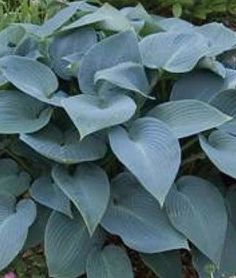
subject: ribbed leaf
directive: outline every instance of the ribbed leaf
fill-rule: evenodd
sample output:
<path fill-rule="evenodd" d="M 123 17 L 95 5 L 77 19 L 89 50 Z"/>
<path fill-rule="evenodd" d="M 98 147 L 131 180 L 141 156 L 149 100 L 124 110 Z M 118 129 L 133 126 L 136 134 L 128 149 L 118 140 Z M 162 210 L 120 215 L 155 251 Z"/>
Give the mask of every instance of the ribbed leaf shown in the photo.
<path fill-rule="evenodd" d="M 131 62 L 127 62 L 125 63 L 121 63 L 116 66 L 96 72 L 95 77 L 95 83 L 98 83 L 100 81 L 106 81 L 119 87 L 128 90 L 138 93 L 146 97 L 150 92 L 150 88 L 148 80 L 146 76 L 145 71 L 142 65 L 140 64 L 135 63 Z"/>
<path fill-rule="evenodd" d="M 68 218 L 64 215 L 54 211 L 49 219 L 46 229 L 45 236 L 45 253 L 50 277 L 63 278 L 75 278 L 85 273 L 85 269 L 87 256 L 92 246 L 92 242 L 85 224 L 80 216 L 78 215 L 73 219 Z"/>
<path fill-rule="evenodd" d="M 123 123 L 129 120 L 134 114 L 136 109 L 136 105 L 134 101 L 129 97 L 125 95 L 116 94 L 109 97 L 105 99 L 102 99 L 96 96 L 86 95 L 80 95 L 68 98 L 62 101 L 62 105 L 68 114 L 79 131 L 82 139 L 87 135 L 106 128 Z"/>
<path fill-rule="evenodd" d="M 106 278 L 116 278 L 120 277 L 125 278 L 133 278 L 134 276 L 132 270 L 132 266 L 128 256 L 125 251 L 121 248 L 117 246 L 113 245 L 109 245 L 102 249 L 94 248 L 90 253 L 88 257 L 86 266 L 87 278 L 95 278 L 99 277 Z"/>
<path fill-rule="evenodd" d="M 17 197 L 23 193 L 29 188 L 30 184 L 30 178 L 29 174 L 23 171 L 19 168 L 17 164 L 14 160 L 9 159 L 5 158 L 7 159 L 1 159 L 0 162 L 0 194 L 5 193 L 13 195 Z"/>
<path fill-rule="evenodd" d="M 110 195 L 109 181 L 107 175 L 102 169 L 95 165 L 91 164 L 80 164 L 75 170 L 72 176 L 63 166 L 56 166 L 53 170 L 52 175 L 54 180 L 59 187 L 68 197 L 73 203 L 80 212 L 89 230 L 92 235 L 100 222 L 104 214 L 108 204 Z"/>
<path fill-rule="evenodd" d="M 0 257 L 0 270 L 1 270 L 8 266 L 11 261 L 16 257 L 23 247 L 27 236 L 29 227 L 31 226 L 36 216 L 36 207 L 34 203 L 30 200 L 22 200 L 17 204 L 16 209 L 13 213 L 6 218 L 0 225 L 0 250 L 1 248 Z M 12 206 L 12 204 L 10 201 L 9 205 Z"/>
<path fill-rule="evenodd" d="M 227 226 L 227 214 L 223 199 L 220 193 L 213 184 L 201 178 L 192 176 L 184 176 L 179 179 L 177 183 L 178 191 L 176 187 L 169 193 L 165 205 L 170 220 L 174 227 L 187 237 L 190 241 L 210 259 L 216 264 L 219 265 L 223 249 Z"/>
<path fill-rule="evenodd" d="M 55 36 L 49 48 L 49 54 L 52 59 L 52 66 L 55 71 L 61 78 L 66 79 L 70 79 L 71 77 L 70 69 L 67 67 L 71 64 L 63 58 L 63 57 L 77 53 L 80 53 L 80 59 L 85 52 L 97 42 L 97 38 L 96 33 L 93 28 L 82 28 L 84 29 L 79 29 L 73 32 L 60 34 Z"/>
<path fill-rule="evenodd" d="M 72 217 L 72 214 L 70 206 L 70 202 L 66 195 L 62 192 L 58 186 L 54 183 L 50 177 L 41 177 L 34 181 L 31 188 L 30 192 L 32 197 L 39 203 L 54 210 L 61 212 L 70 217 Z"/>
<path fill-rule="evenodd" d="M 20 139 L 36 151 L 41 154 L 48 158 L 56 161 L 60 163 L 70 164 L 74 164 L 85 161 L 91 161 L 96 160 L 101 158 L 105 156 L 106 150 L 106 144 L 99 138 L 94 136 L 90 136 L 80 141 L 79 133 L 74 129 L 70 129 L 66 131 L 63 131 L 51 124 L 40 131 L 33 134 L 21 134 Z"/>
<path fill-rule="evenodd" d="M 0 91 L 0 133 L 5 134 L 25 133 L 29 133 L 34 132 L 42 128 L 47 125 L 49 121 L 52 114 L 52 109 L 48 106 L 39 101 L 32 98 L 33 97 L 28 96 L 23 93 L 16 91 Z"/>
<path fill-rule="evenodd" d="M 199 138 L 200 140 L 200 144 L 202 148 L 206 154 L 212 162 L 219 170 L 228 175 L 234 178 L 236 178 L 236 162 L 235 158 L 236 152 L 236 138 L 233 136 L 223 131 L 218 130 L 213 132 L 209 135 L 208 139 L 202 135 L 201 134 Z"/>
<path fill-rule="evenodd" d="M 138 47 L 138 43 L 137 38 L 132 31 L 127 31 L 109 37 L 103 40 L 90 49 L 83 58 L 80 65 L 79 70 L 79 76 L 78 74 L 80 88 L 83 93 L 90 94 L 95 94 L 96 90 L 94 82 L 95 74 L 97 71 L 109 68 L 115 66 L 120 63 L 131 62 L 137 63 L 141 63 L 141 58 Z M 107 53 L 111 53 L 108 56 Z"/>
<path fill-rule="evenodd" d="M 208 48 L 206 40 L 202 35 L 195 33 L 188 32 L 184 33 L 174 32 L 161 32 L 145 37 L 140 43 L 140 49 L 144 64 L 146 67 L 154 69 L 163 69 L 170 72 L 177 72 L 175 73 L 186 72 L 192 70 L 199 60 L 207 54 Z M 191 45 L 191 48 L 188 46 Z"/>
<path fill-rule="evenodd" d="M 219 110 L 203 102 L 196 100 L 181 100 L 177 101 L 172 101 L 161 104 L 153 108 L 147 115 L 158 119 L 166 123 L 177 138 L 181 138 L 189 136 L 207 130 L 217 127 L 232 119 L 231 117 L 223 113 Z"/>
<path fill-rule="evenodd" d="M 127 246 L 133 249 L 141 252 L 150 253 L 160 252 L 173 249 L 184 248 L 188 249 L 188 244 L 184 237 L 176 230 L 173 227 L 170 223 L 165 211 L 161 209 L 158 203 L 149 193 L 145 191 L 134 177 L 127 173 L 122 173 L 113 180 L 112 193 L 111 201 L 104 218 L 103 218 L 102 223 L 103 227 L 111 233 L 120 236 Z"/>
<path fill-rule="evenodd" d="M 217 75 L 211 72 L 204 70 L 197 70 L 199 71 L 194 71 L 190 73 L 186 74 L 175 83 L 172 90 L 170 98 L 172 100 L 193 99 L 197 99 L 205 102 L 209 102 L 224 86 L 224 79 Z"/>
<path fill-rule="evenodd" d="M 93 24 L 97 24 L 99 29 L 109 30 L 114 31 L 121 31 L 132 28 L 128 20 L 122 14 L 122 13 L 106 2 L 103 6 L 93 13 L 89 14 L 86 15 L 78 19 L 78 20 L 63 28 L 63 30 L 68 30 L 85 26 Z"/>
<path fill-rule="evenodd" d="M 54 73 L 50 69 L 50 68 L 43 64 L 39 62 L 29 58 L 25 57 L 16 56 L 7 56 L 0 59 L 0 68 L 5 78 L 20 90 L 32 96 L 44 96 L 49 97 L 57 90 L 58 86 L 58 81 Z"/>
<path fill-rule="evenodd" d="M 181 154 L 179 144 L 176 138 L 174 137 L 166 124 L 156 119 L 146 117 L 148 118 L 141 118 L 135 121 L 129 129 L 128 132 L 120 126 L 112 129 L 109 134 L 110 144 L 113 151 L 117 157 L 138 179 L 144 187 L 147 190 L 158 200 L 161 205 L 163 205 L 166 196 L 174 180 L 179 168 Z"/>
<path fill-rule="evenodd" d="M 152 254 L 141 254 L 141 257 L 144 262 L 148 267 L 152 269 L 152 270 L 158 277 L 163 278 L 172 278 L 174 273 L 175 278 L 182 278 L 182 265 L 181 261 L 180 252 L 178 251 L 167 251 L 167 252 Z"/>

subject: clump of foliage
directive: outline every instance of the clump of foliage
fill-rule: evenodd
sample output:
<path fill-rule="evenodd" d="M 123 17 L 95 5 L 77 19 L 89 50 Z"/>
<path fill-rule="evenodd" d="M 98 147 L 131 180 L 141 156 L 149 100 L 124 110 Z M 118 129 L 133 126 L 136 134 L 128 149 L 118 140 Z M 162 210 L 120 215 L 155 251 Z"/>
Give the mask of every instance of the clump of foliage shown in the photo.
<path fill-rule="evenodd" d="M 158 275 L 165 277 L 182 277 L 180 250 L 185 249 L 192 253 L 195 268 L 203 277 L 215 275 L 234 275 L 236 271 L 235 257 L 236 239 L 235 205 L 236 191 L 232 185 L 236 176 L 236 127 L 235 123 L 236 79 L 234 48 L 236 44 L 236 34 L 219 23 L 212 23 L 197 27 L 185 21 L 174 18 L 163 18 L 149 15 L 141 5 L 118 10 L 108 4 L 101 6 L 83 1 L 71 3 L 42 25 L 30 24 L 14 24 L 0 32 L 0 132 L 1 136 L 0 189 L 0 270 L 5 269 L 20 252 L 41 244 L 43 245 L 50 277 L 77 277 L 86 273 L 88 277 L 120 277 L 129 278 L 134 276 L 130 260 L 126 252 L 127 248 L 137 251 L 145 263 Z"/>

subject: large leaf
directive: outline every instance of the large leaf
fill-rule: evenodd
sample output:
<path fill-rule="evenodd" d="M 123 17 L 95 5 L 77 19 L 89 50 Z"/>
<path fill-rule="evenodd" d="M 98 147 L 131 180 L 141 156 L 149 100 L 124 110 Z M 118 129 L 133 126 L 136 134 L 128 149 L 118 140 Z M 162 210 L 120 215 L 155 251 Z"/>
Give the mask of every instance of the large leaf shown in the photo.
<path fill-rule="evenodd" d="M 0 91 L 0 133 L 6 134 L 23 133 L 29 133 L 34 132 L 42 128 L 47 125 L 49 121 L 52 114 L 52 109 L 48 106 L 41 102 L 21 92 L 15 91 Z"/>
<path fill-rule="evenodd" d="M 121 63 L 116 66 L 96 72 L 95 77 L 95 83 L 98 83 L 100 81 L 104 81 L 104 80 L 117 86 L 124 89 L 136 92 L 144 96 L 147 96 L 150 92 L 150 88 L 148 80 L 143 67 L 141 64 L 139 64 L 131 62 L 127 62 L 125 63 Z"/>
<path fill-rule="evenodd" d="M 74 219 L 69 218 L 64 215 L 54 211 L 49 219 L 46 229 L 45 236 L 45 253 L 50 277 L 63 278 L 75 278 L 85 273 L 85 269 L 87 256 L 92 246 L 92 242 L 85 224 L 78 213 Z"/>
<path fill-rule="evenodd" d="M 11 55 L 13 56 L 7 56 L 0 59 L 0 68 L 5 78 L 20 90 L 32 96 L 39 96 L 43 95 L 44 96 L 49 97 L 57 90 L 58 86 L 58 81 L 55 75 L 50 68 L 43 64 L 30 58 L 17 56 Z"/>
<path fill-rule="evenodd" d="M 67 7 L 58 12 L 57 14 L 48 20 L 43 23 L 42 26 L 39 27 L 37 31 L 37 35 L 44 37 L 50 36 L 67 22 L 69 21 L 69 20 L 77 11 L 82 5 L 84 1 L 79 2 L 77 1 L 74 3 L 73 3 Z"/>
<path fill-rule="evenodd" d="M 137 38 L 132 31 L 126 31 L 112 36 L 105 39 L 100 42 L 91 48 L 82 59 L 79 69 L 79 73 L 78 77 L 81 91 L 87 94 L 95 94 L 96 90 L 94 82 L 95 74 L 97 71 L 109 68 L 115 66 L 120 63 L 130 62 L 137 63 L 141 63 L 141 58 L 138 47 L 138 43 Z M 109 55 L 106 54 L 109 53 Z"/>
<path fill-rule="evenodd" d="M 14 211 L 7 217 L 5 219 L 0 225 L 0 250 L 1 248 L 0 257 L 0 270 L 1 270 L 8 266 L 11 261 L 17 256 L 23 247 L 27 237 L 29 227 L 31 226 L 36 216 L 36 207 L 34 203 L 30 200 L 21 200 L 16 206 L 16 211 Z M 12 202 L 10 201 L 8 206 L 12 207 Z"/>
<path fill-rule="evenodd" d="M 170 99 L 173 100 L 192 99 L 196 99 L 207 102 L 211 99 L 223 88 L 224 84 L 224 79 L 217 75 L 211 72 L 204 70 L 197 70 L 199 71 L 194 71 L 190 73 L 186 74 L 177 81 L 174 85 L 171 94 Z"/>
<path fill-rule="evenodd" d="M 16 196 L 16 197 L 20 195 L 28 189 L 30 185 L 30 178 L 29 174 L 25 172 L 20 169 L 15 161 L 11 159 L 6 158 L 0 160 L 0 194 L 4 193 L 9 194 Z"/>
<path fill-rule="evenodd" d="M 171 225 L 167 216 L 165 210 L 161 209 L 158 203 L 149 193 L 144 190 L 133 176 L 127 173 L 120 173 L 113 181 L 111 202 L 103 219 L 102 222 L 103 227 L 113 234 L 119 235 L 128 247 L 141 252 L 150 253 L 160 252 L 175 249 L 184 248 L 188 248 L 187 242 L 183 236 Z"/>
<path fill-rule="evenodd" d="M 161 205 L 163 205 L 166 196 L 174 180 L 179 168 L 181 156 L 181 153 L 178 141 L 173 135 L 166 124 L 156 119 L 147 117 L 145 118 L 141 118 L 135 121 L 131 126 L 127 132 L 123 127 L 119 126 L 112 129 L 109 134 L 110 144 L 113 151 L 117 157 L 138 179 L 144 187 L 147 190 L 158 200 Z"/>
<path fill-rule="evenodd" d="M 181 138 L 189 136 L 219 126 L 233 118 L 223 113 L 219 110 L 203 102 L 196 100 L 180 100 L 178 101 L 172 101 L 168 102 L 158 105 L 151 110 L 148 114 L 148 116 L 154 117 L 166 123 L 177 138 Z"/>
<path fill-rule="evenodd" d="M 218 130 L 211 133 L 208 138 L 207 138 L 202 135 L 201 134 L 199 138 L 200 140 L 200 144 L 202 148 L 206 154 L 212 162 L 219 170 L 228 175 L 234 178 L 236 178 L 236 161 L 235 157 L 236 153 L 236 140 L 235 136 L 233 136 L 223 131 Z"/>
<path fill-rule="evenodd" d="M 89 230 L 92 235 L 100 222 L 104 214 L 108 204 L 110 195 L 110 191 L 109 182 L 108 178 L 106 174 L 102 169 L 95 165 L 91 164 L 81 164 L 77 166 L 72 175 L 62 166 L 57 166 L 53 169 L 52 174 L 53 178 L 56 183 L 60 188 L 68 197 L 73 203 L 80 212 Z"/>
<path fill-rule="evenodd" d="M 236 35 L 234 31 L 230 29 L 225 27 L 223 24 L 214 22 L 214 23 L 205 24 L 205 25 L 198 27 L 196 27 L 197 32 L 198 32 L 205 36 L 208 41 L 209 50 L 208 55 L 211 56 L 215 56 L 221 54 L 221 53 L 230 49 L 236 45 Z"/>
<path fill-rule="evenodd" d="M 223 199 L 220 193 L 215 186 L 206 180 L 198 177 L 190 176 L 184 176 L 179 179 L 177 183 L 177 188 L 174 187 L 170 192 L 167 198 L 165 205 L 169 218 L 174 227 L 187 237 L 190 241 L 210 259 L 216 264 L 219 265 L 223 249 L 227 226 L 227 214 Z"/>
<path fill-rule="evenodd" d="M 64 30 L 68 30 L 85 26 L 98 23 L 97 24 L 99 29 L 109 30 L 114 31 L 121 31 L 126 30 L 131 28 L 131 25 L 125 16 L 121 15 L 123 14 L 115 8 L 106 2 L 104 5 L 93 13 L 85 15 L 69 25 L 68 25 L 62 29 Z"/>
<path fill-rule="evenodd" d="M 79 131 L 82 139 L 87 135 L 106 128 L 123 123 L 129 120 L 134 114 L 136 109 L 136 105 L 134 101 L 129 97 L 125 95 L 118 94 L 112 95 L 104 99 L 96 96 L 86 95 L 80 95 L 68 98 L 62 101 L 62 105 L 65 109 L 68 114 Z"/>
<path fill-rule="evenodd" d="M 156 69 L 163 69 L 170 72 L 186 72 L 192 70 L 199 60 L 207 54 L 208 48 L 206 40 L 202 35 L 196 33 L 188 32 L 184 33 L 174 32 L 163 32 L 151 35 L 144 38 L 140 43 L 140 49 L 143 60 L 144 65 L 149 68 Z M 191 48 L 188 46 L 191 45 Z"/>
<path fill-rule="evenodd" d="M 58 186 L 54 183 L 50 177 L 46 176 L 42 177 L 41 177 L 34 181 L 31 188 L 30 192 L 32 197 L 39 203 L 54 210 L 58 211 L 67 215 L 72 218 L 72 214 L 70 206 L 70 202 L 66 195 L 62 192 Z"/>
<path fill-rule="evenodd" d="M 80 59 L 85 52 L 97 42 L 97 38 L 96 33 L 93 28 L 82 28 L 84 29 L 79 29 L 73 32 L 67 33 L 63 33 L 55 36 L 49 48 L 49 54 L 52 59 L 52 66 L 55 71 L 61 78 L 66 79 L 70 79 L 71 75 L 69 68 L 70 63 L 62 58 L 74 54 L 80 54 Z"/>
<path fill-rule="evenodd" d="M 141 254 L 141 257 L 144 262 L 148 267 L 152 269 L 152 270 L 158 277 L 163 278 L 173 278 L 173 272 L 176 278 L 181 278 L 182 276 L 182 266 L 180 252 L 176 250 L 173 251 L 169 251 L 160 253 L 152 254 Z"/>
<path fill-rule="evenodd" d="M 65 131 L 60 130 L 59 128 L 54 125 L 50 124 L 40 131 L 33 134 L 21 134 L 20 139 L 36 151 L 41 154 L 48 158 L 56 161 L 60 163 L 70 164 L 74 164 L 85 161 L 91 161 L 103 158 L 106 152 L 106 144 L 99 138 L 94 136 L 90 136 L 86 138 L 81 141 L 79 135 L 77 131 L 73 129 L 69 129 Z"/>
<path fill-rule="evenodd" d="M 87 260 L 86 266 L 87 278 L 95 278 L 99 277 L 106 278 L 116 278 L 120 277 L 125 278 L 132 278 L 134 277 L 130 260 L 125 251 L 120 247 L 114 245 L 110 245 L 102 249 L 94 248 L 90 253 Z"/>

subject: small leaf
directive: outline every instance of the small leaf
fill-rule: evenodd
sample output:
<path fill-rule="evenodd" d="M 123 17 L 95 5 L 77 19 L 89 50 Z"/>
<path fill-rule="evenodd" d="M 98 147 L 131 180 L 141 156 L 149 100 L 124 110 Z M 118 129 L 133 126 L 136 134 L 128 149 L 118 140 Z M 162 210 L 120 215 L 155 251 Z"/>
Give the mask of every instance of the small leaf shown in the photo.
<path fill-rule="evenodd" d="M 183 176 L 177 182 L 177 188 L 174 187 L 167 197 L 165 205 L 169 218 L 174 227 L 183 234 L 200 250 L 217 265 L 219 266 L 225 240 L 227 225 L 227 213 L 222 196 L 213 184 L 201 178 L 192 176 Z"/>
<path fill-rule="evenodd" d="M 53 168 L 52 175 L 55 182 L 59 187 L 73 203 L 80 212 L 88 228 L 90 234 L 93 234 L 101 220 L 104 214 L 108 204 L 109 200 L 110 193 L 109 182 L 108 178 L 106 174 L 102 169 L 95 165 L 91 164 L 80 164 L 74 171 L 73 175 L 70 175 L 66 169 L 62 166 L 57 166 Z"/>
<path fill-rule="evenodd" d="M 181 278 L 182 276 L 182 266 L 180 252 L 176 250 L 173 251 L 168 251 L 160 253 L 152 254 L 141 254 L 141 257 L 145 264 L 150 268 L 151 268 L 154 273 L 159 277 L 168 278 L 173 278 L 173 272 L 176 278 Z"/>
<path fill-rule="evenodd" d="M 174 137 L 166 124 L 156 119 L 147 117 L 145 118 L 141 118 L 135 121 L 127 132 L 121 125 L 110 130 L 109 137 L 110 143 L 112 150 L 117 157 L 137 178 L 147 191 L 148 191 L 158 200 L 161 205 L 163 205 L 166 196 L 175 178 L 179 168 L 181 156 L 180 146 L 177 139 Z"/>
<path fill-rule="evenodd" d="M 97 160 L 104 157 L 107 148 L 105 143 L 99 137 L 95 136 L 90 136 L 86 138 L 81 141 L 78 133 L 75 129 L 70 129 L 63 131 L 54 125 L 50 124 L 40 131 L 32 134 L 21 134 L 20 139 L 32 148 L 37 152 L 48 158 L 60 163 L 69 164 L 74 164 L 85 161 L 92 161 Z"/>
<path fill-rule="evenodd" d="M 12 212 L 12 214 L 7 217 L 0 225 L 0 250 L 1 248 L 0 257 L 0 271 L 7 267 L 12 260 L 17 256 L 23 247 L 27 237 L 29 227 L 31 226 L 36 216 L 36 207 L 33 201 L 29 200 L 23 200 L 18 203 L 16 207 L 16 211 Z M 10 201 L 9 205 L 12 206 L 12 204 Z"/>
<path fill-rule="evenodd" d="M 120 63 L 131 62 L 140 64 L 142 63 L 140 53 L 139 54 L 138 41 L 136 35 L 131 31 L 126 31 L 109 37 L 101 41 L 91 48 L 89 50 L 83 58 L 80 65 L 79 70 L 78 78 L 81 91 L 86 94 L 95 94 L 96 90 L 94 81 L 95 75 L 97 71 L 109 68 L 115 66 Z M 111 55 L 107 55 L 108 52 Z"/>
<path fill-rule="evenodd" d="M 85 224 L 79 214 L 73 219 L 69 218 L 64 215 L 57 212 L 53 212 L 49 219 L 46 229 L 45 236 L 45 253 L 50 277 L 58 277 L 75 278 L 85 273 L 85 269 L 87 256 L 92 247 L 93 242 L 90 237 L 87 229 Z"/>
<path fill-rule="evenodd" d="M 146 37 L 140 42 L 140 49 L 144 65 L 149 68 L 154 69 L 163 69 L 169 72 L 179 73 L 188 71 L 192 70 L 199 60 L 207 54 L 208 48 L 206 40 L 202 35 L 192 32 L 181 33 L 177 32 L 161 32 L 159 33 L 153 34 Z M 188 48 L 190 44 L 192 47 Z"/>
<path fill-rule="evenodd" d="M 0 160 L 0 194 L 4 193 L 13 195 L 17 197 L 23 193 L 29 188 L 30 184 L 30 178 L 29 174 L 25 172 L 20 170 L 20 169 L 15 161 L 7 158 Z"/>
<path fill-rule="evenodd" d="M 134 277 L 130 260 L 125 251 L 121 248 L 117 246 L 113 245 L 109 245 L 102 249 L 97 248 L 91 251 L 88 257 L 86 266 L 87 278 L 95 278 L 99 277 L 106 278 L 116 278 L 120 277 L 125 278 L 132 278 Z"/>
<path fill-rule="evenodd" d="M 142 65 L 130 62 L 125 62 L 127 63 L 121 63 L 116 66 L 107 69 L 101 70 L 96 72 L 94 81 L 96 84 L 100 81 L 106 81 L 119 87 L 128 90 L 133 91 L 147 97 L 150 92 L 150 88 L 148 80 L 146 76 L 145 71 Z"/>
<path fill-rule="evenodd" d="M 170 128 L 173 133 L 177 138 L 181 138 L 189 136 L 207 130 L 217 127 L 232 119 L 231 117 L 223 113 L 219 110 L 203 102 L 196 100 L 180 100 L 178 101 L 172 101 L 161 104 L 153 108 L 148 114 L 148 116 L 156 118 L 166 123 Z"/>
<path fill-rule="evenodd" d="M 106 2 L 104 5 L 93 13 L 85 15 L 74 22 L 70 24 L 63 28 L 63 30 L 68 30 L 81 27 L 86 26 L 97 23 L 98 28 L 101 29 L 113 31 L 121 31 L 126 30 L 131 28 L 131 26 L 128 20 L 115 8 Z"/>
<path fill-rule="evenodd" d="M 132 249 L 142 252 L 149 253 L 161 252 L 174 249 L 184 248 L 188 249 L 188 244 L 184 237 L 176 230 L 172 227 L 166 214 L 165 210 L 161 209 L 157 201 L 147 192 L 143 189 L 135 178 L 130 173 L 122 173 L 113 180 L 111 188 L 112 192 L 112 197 L 110 201 L 110 204 L 102 221 L 102 226 L 111 234 L 119 235 L 127 246 L 128 246 Z"/>
<path fill-rule="evenodd" d="M 31 133 L 36 131 L 42 128 L 47 125 L 49 121 L 52 114 L 52 109 L 48 106 L 37 100 L 21 92 L 15 91 L 0 91 L 0 133 L 4 134 L 27 133 Z"/>
<path fill-rule="evenodd" d="M 42 204 L 43 205 L 57 211 L 61 212 L 70 217 L 72 217 L 72 214 L 70 206 L 70 202 L 66 195 L 62 192 L 58 186 L 54 183 L 50 177 L 43 177 L 43 176 L 34 181 L 32 185 L 30 192 L 35 201 Z"/>
<path fill-rule="evenodd" d="M 7 56 L 0 59 L 0 68 L 5 78 L 20 90 L 32 96 L 44 96 L 48 97 L 52 95 L 56 91 L 58 87 L 58 81 L 55 75 L 50 68 L 43 64 L 39 62 L 29 58 L 25 57 L 16 56 Z"/>
<path fill-rule="evenodd" d="M 136 105 L 134 101 L 129 97 L 125 95 L 116 94 L 104 99 L 96 96 L 86 95 L 80 94 L 80 95 L 68 98 L 62 101 L 62 105 L 68 114 L 79 131 L 82 138 L 90 134 L 103 129 L 126 122 L 134 115 L 136 109 Z"/>
<path fill-rule="evenodd" d="M 201 135 L 199 137 L 201 147 L 212 162 L 219 170 L 228 175 L 234 178 L 236 178 L 236 162 L 235 158 L 236 152 L 236 138 L 233 136 L 223 131 L 217 130 L 219 131 L 214 131 L 209 135 L 208 139 Z"/>
<path fill-rule="evenodd" d="M 177 4 L 174 4 L 172 8 L 172 12 L 175 17 L 181 17 L 182 13 L 182 7 L 180 3 L 175 3 Z"/>

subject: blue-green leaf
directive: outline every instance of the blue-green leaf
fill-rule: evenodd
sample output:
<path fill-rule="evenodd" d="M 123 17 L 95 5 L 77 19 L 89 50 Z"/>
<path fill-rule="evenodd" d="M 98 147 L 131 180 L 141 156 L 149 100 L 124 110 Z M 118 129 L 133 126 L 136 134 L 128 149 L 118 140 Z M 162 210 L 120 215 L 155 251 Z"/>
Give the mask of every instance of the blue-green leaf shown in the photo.
<path fill-rule="evenodd" d="M 102 221 L 103 227 L 111 233 L 114 234 L 119 235 L 128 247 L 141 252 L 152 253 L 161 252 L 174 249 L 184 248 L 188 249 L 188 244 L 186 240 L 171 224 L 166 214 L 165 210 L 161 209 L 157 201 L 149 193 L 145 191 L 135 178 L 130 173 L 122 173 L 113 180 L 111 189 L 112 191 L 112 197 L 110 201 L 110 204 Z"/>
<path fill-rule="evenodd" d="M 190 176 L 182 176 L 177 182 L 177 188 L 174 187 L 170 192 L 166 200 L 165 206 L 170 220 L 174 227 L 187 237 L 190 241 L 210 259 L 217 265 L 219 266 L 221 257 L 223 250 L 228 220 L 227 217 L 227 213 L 222 196 L 215 186 L 206 180 L 198 177 Z"/>
<path fill-rule="evenodd" d="M 136 35 L 131 31 L 126 31 L 109 37 L 103 40 L 91 48 L 89 50 L 84 56 L 82 60 L 79 68 L 79 72 L 78 76 L 80 88 L 83 93 L 90 94 L 95 94 L 96 90 L 94 81 L 95 75 L 97 71 L 109 68 L 115 66 L 120 63 L 130 62 L 137 63 L 141 63 L 141 57 L 139 51 L 138 45 L 138 41 Z M 109 53 L 109 55 L 106 54 Z"/>
<path fill-rule="evenodd" d="M 210 105 L 200 101 L 196 100 L 192 100 L 184 100 L 172 101 L 168 102 L 158 105 L 151 110 L 148 114 L 148 116 L 156 118 L 166 123 L 170 128 L 173 133 L 177 138 L 181 138 L 189 136 L 207 130 L 217 127 L 227 122 L 233 118 L 223 113 L 219 110 Z"/>
<path fill-rule="evenodd" d="M 69 164 L 74 164 L 85 161 L 92 161 L 97 160 L 104 157 L 107 148 L 105 142 L 97 136 L 90 136 L 86 138 L 81 141 L 78 133 L 75 129 L 70 129 L 63 131 L 54 125 L 50 124 L 44 128 L 40 131 L 32 134 L 21 134 L 20 139 L 32 148 L 37 152 L 48 158 L 60 163 Z"/>
<path fill-rule="evenodd" d="M 70 206 L 70 202 L 66 195 L 61 190 L 52 180 L 49 176 L 43 176 L 34 181 L 32 185 L 30 192 L 35 201 L 45 206 L 57 211 L 61 212 L 70 217 L 72 217 L 71 207 Z"/>
<path fill-rule="evenodd" d="M 15 161 L 11 159 L 6 158 L 0 160 L 0 194 L 4 193 L 13 195 L 17 197 L 23 193 L 29 188 L 30 184 L 30 178 L 29 174 L 21 170 Z"/>
<path fill-rule="evenodd" d="M 236 178 L 236 161 L 235 157 L 236 153 L 236 137 L 229 134 L 223 131 L 217 130 L 219 131 L 214 131 L 210 134 L 208 138 L 207 138 L 202 135 L 200 135 L 199 140 L 200 140 L 200 144 L 205 153 L 216 167 L 221 171 L 226 174 L 234 178 Z"/>
<path fill-rule="evenodd" d="M 141 118 L 135 121 L 131 126 L 127 132 L 123 127 L 119 126 L 112 129 L 109 134 L 110 144 L 113 151 L 117 157 L 138 179 L 143 186 L 147 190 L 158 200 L 161 205 L 163 205 L 166 196 L 176 176 L 180 165 L 181 155 L 180 147 L 178 141 L 171 132 L 167 125 L 159 120 L 158 119 L 145 117 L 147 118 Z"/>
<path fill-rule="evenodd" d="M 97 131 L 126 122 L 134 115 L 136 109 L 136 105 L 134 101 L 129 97 L 125 95 L 117 94 L 112 95 L 106 98 L 101 98 L 96 96 L 86 95 L 80 95 L 68 98 L 62 101 L 62 105 L 72 120 L 78 130 L 79 130 L 81 138 L 83 138 L 88 135 Z"/>
<path fill-rule="evenodd" d="M 97 166 L 93 164 L 81 164 L 77 166 L 72 175 L 62 166 L 57 166 L 53 168 L 52 175 L 55 182 L 59 187 L 68 197 L 73 203 L 80 212 L 88 228 L 90 234 L 93 234 L 101 220 L 104 214 L 108 204 L 110 195 L 110 189 L 109 182 L 108 178 L 106 174 L 102 169 Z"/>
<path fill-rule="evenodd" d="M 50 68 L 43 64 L 30 58 L 17 56 L 11 55 L 13 56 L 6 56 L 0 59 L 0 68 L 5 78 L 20 90 L 32 96 L 44 96 L 49 97 L 57 90 L 58 86 L 58 81 L 55 74 L 51 70 Z"/>
<path fill-rule="evenodd" d="M 52 114 L 52 109 L 47 105 L 21 92 L 17 91 L 0 91 L 0 133 L 4 134 L 27 133 L 31 133 L 41 129 L 48 123 Z"/>
<path fill-rule="evenodd" d="M 90 253 L 87 260 L 86 266 L 87 278 L 95 278 L 99 277 L 106 278 L 116 278 L 120 277 L 125 278 L 132 278 L 134 277 L 130 260 L 125 251 L 121 247 L 113 245 L 108 245 L 102 249 L 94 248 Z"/>
<path fill-rule="evenodd" d="M 35 219 L 36 215 L 36 207 L 32 200 L 22 200 L 16 205 L 16 209 L 9 216 L 5 218 L 5 220 L 0 223 L 0 250 L 1 248 L 0 257 L 0 270 L 1 270 L 8 266 L 11 261 L 17 256 L 23 247 L 27 237 L 29 227 L 30 227 Z M 9 206 L 12 207 L 12 201 L 9 200 Z"/>

